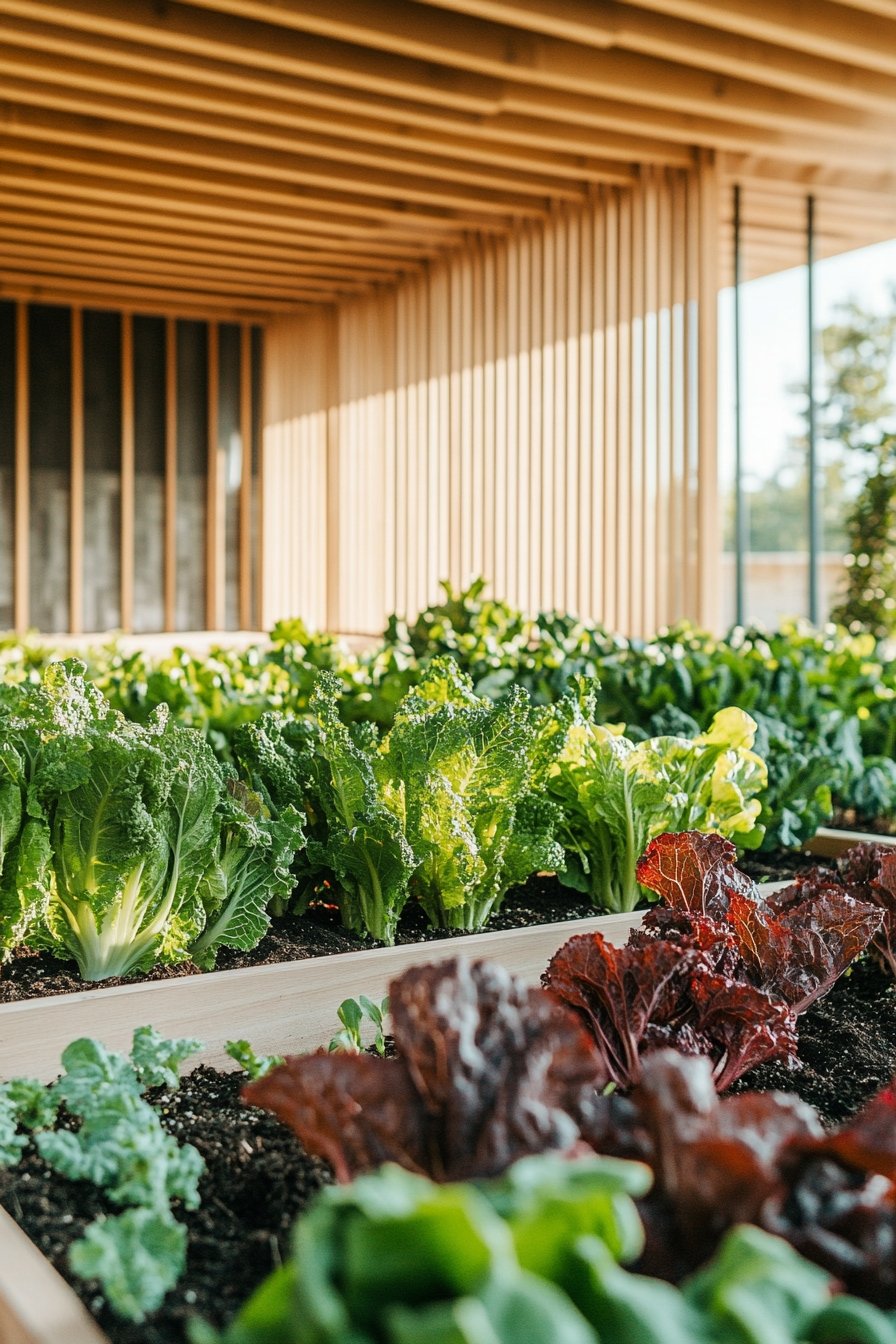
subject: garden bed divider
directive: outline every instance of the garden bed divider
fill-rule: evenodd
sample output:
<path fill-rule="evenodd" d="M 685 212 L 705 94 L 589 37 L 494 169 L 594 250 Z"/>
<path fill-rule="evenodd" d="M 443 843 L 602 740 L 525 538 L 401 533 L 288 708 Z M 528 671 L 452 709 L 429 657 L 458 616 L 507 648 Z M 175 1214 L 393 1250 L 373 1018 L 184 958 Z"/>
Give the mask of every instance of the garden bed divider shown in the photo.
<path fill-rule="evenodd" d="M 386 948 L 375 948 L 287 962 L 30 999 L 0 1005 L 0 1080 L 23 1075 L 49 1082 L 58 1075 L 60 1053 L 74 1037 L 99 1037 L 109 1048 L 128 1052 L 135 1027 L 149 1024 L 169 1037 L 193 1036 L 203 1041 L 205 1048 L 191 1061 L 230 1069 L 236 1067 L 223 1048 L 228 1040 L 247 1039 L 259 1053 L 303 1053 L 327 1044 L 340 1027 L 336 1011 L 343 999 L 364 994 L 377 1001 L 385 996 L 391 979 L 409 966 L 461 956 L 487 958 L 501 964 L 530 983 L 537 983 L 551 956 L 573 934 L 600 931 L 612 942 L 622 944 L 641 916 L 626 914 L 571 920 L 506 931 L 488 932 Z"/>
<path fill-rule="evenodd" d="M 872 843 L 896 846 L 896 836 L 889 836 L 868 832 L 853 831 L 834 828 L 820 827 L 816 833 L 804 846 L 805 852 L 821 857 L 836 858 L 855 845 L 861 843 Z"/>
<path fill-rule="evenodd" d="M 108 1344 L 108 1340 L 74 1292 L 9 1214 L 0 1207 L 0 1341 L 4 1344 Z"/>

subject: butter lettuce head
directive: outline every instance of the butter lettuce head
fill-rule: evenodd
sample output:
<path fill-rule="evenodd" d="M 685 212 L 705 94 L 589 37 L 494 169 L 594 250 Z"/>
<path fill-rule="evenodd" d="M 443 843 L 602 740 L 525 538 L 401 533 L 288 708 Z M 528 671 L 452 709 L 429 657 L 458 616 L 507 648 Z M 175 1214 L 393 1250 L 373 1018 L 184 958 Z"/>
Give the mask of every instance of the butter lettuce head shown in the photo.
<path fill-rule="evenodd" d="M 557 836 L 566 851 L 559 875 L 564 884 L 589 893 L 597 906 L 613 911 L 632 910 L 646 893 L 638 885 L 635 874 L 637 861 L 651 839 L 667 831 L 700 830 L 719 833 L 745 848 L 757 847 L 764 833 L 759 821 L 767 775 L 765 764 L 752 749 L 756 727 L 750 716 L 733 706 L 716 714 L 708 730 L 696 737 L 666 736 L 649 738 L 636 743 L 613 729 L 594 723 L 592 696 L 583 688 L 555 710 L 555 719 L 546 734 L 554 742 L 554 755 L 546 767 L 546 789 L 560 808 L 563 820 Z"/>

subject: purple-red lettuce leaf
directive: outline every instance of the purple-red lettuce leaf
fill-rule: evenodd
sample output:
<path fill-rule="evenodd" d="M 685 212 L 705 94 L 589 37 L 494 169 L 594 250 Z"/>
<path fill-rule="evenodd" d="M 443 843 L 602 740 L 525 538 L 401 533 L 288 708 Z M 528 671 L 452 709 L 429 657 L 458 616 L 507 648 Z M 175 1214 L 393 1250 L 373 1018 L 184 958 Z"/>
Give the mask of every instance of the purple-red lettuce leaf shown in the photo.
<path fill-rule="evenodd" d="M 802 1013 L 818 998 L 827 992 L 848 966 L 868 945 L 881 923 L 881 912 L 868 903 L 854 900 L 842 890 L 827 887 L 798 902 L 786 898 L 776 905 L 775 899 L 760 903 L 738 894 L 731 896 L 726 919 L 735 934 L 741 955 L 754 984 L 787 1001 L 797 1015 Z"/>
<path fill-rule="evenodd" d="M 573 1014 L 543 990 L 527 987 L 499 966 L 453 960 L 409 970 L 392 982 L 389 993 L 397 1058 L 381 1060 L 363 1055 L 323 1054 L 292 1058 L 243 1090 L 245 1101 L 269 1108 L 294 1130 L 310 1152 L 327 1158 L 342 1182 L 387 1160 L 441 1181 L 498 1175 L 519 1157 L 549 1151 L 571 1151 L 579 1141 L 579 1119 L 601 1077 L 601 1064 L 593 1045 Z"/>
<path fill-rule="evenodd" d="M 790 1059 L 796 1050 L 795 1018 L 788 1005 L 748 982 L 718 972 L 717 965 L 725 964 L 730 936 L 724 926 L 697 915 L 699 946 L 692 946 L 685 935 L 673 940 L 636 932 L 625 947 L 615 947 L 597 933 L 574 936 L 553 956 L 542 983 L 577 1013 L 594 1041 L 603 1066 L 603 1081 L 626 1091 L 639 1081 L 644 1053 L 669 1046 L 690 1055 L 707 1055 L 712 1059 L 718 1088 L 725 1089 L 745 1071 L 772 1058 Z"/>
<path fill-rule="evenodd" d="M 798 1043 L 795 1014 L 786 1003 L 757 987 L 719 974 L 699 973 L 692 977 L 691 992 L 694 1008 L 692 1027 L 697 1041 L 706 1042 L 702 1051 L 712 1059 L 715 1085 L 719 1092 L 724 1092 L 742 1075 L 762 1063 L 776 1058 L 789 1063 L 795 1057 Z"/>
<path fill-rule="evenodd" d="M 661 897 L 675 911 L 722 920 L 727 910 L 730 897 L 737 893 L 755 898 L 759 895 L 755 883 L 735 866 L 736 848 L 730 841 L 717 834 L 706 834 L 696 831 L 687 831 L 675 834 L 667 832 L 651 841 L 637 865 L 637 881 Z"/>

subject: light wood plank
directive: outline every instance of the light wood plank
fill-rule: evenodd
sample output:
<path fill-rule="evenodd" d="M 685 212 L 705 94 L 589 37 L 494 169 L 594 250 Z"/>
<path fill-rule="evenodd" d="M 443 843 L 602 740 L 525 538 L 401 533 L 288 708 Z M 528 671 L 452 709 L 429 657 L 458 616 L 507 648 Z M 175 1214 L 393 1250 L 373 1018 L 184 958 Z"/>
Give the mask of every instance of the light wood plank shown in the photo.
<path fill-rule="evenodd" d="M 20 300 L 16 305 L 15 330 L 15 376 L 16 398 L 15 404 L 14 493 L 14 619 L 17 631 L 25 631 L 29 625 L 30 590 L 29 584 L 30 497 L 29 492 L 30 430 L 28 310 L 26 304 Z"/>
<path fill-rule="evenodd" d="M 177 349 L 177 331 L 175 318 L 169 316 L 166 320 L 165 355 L 165 485 L 164 490 L 165 506 L 163 552 L 165 629 L 172 630 L 176 628 L 175 618 L 177 583 Z"/>
<path fill-rule="evenodd" d="M 107 1337 L 99 1328 L 75 1294 L 5 1210 L 0 1208 L 0 1337 L 4 1344 L 102 1344 L 108 1344 Z"/>
<path fill-rule="evenodd" d="M 121 628 L 125 633 L 133 630 L 134 618 L 135 522 L 135 442 L 133 322 L 132 314 L 126 312 L 121 315 L 121 453 L 120 584 Z"/>
<path fill-rule="evenodd" d="M 343 998 L 364 993 L 378 1000 L 384 996 L 392 977 L 411 966 L 465 956 L 495 960 L 530 983 L 537 983 L 548 961 L 565 939 L 577 933 L 600 932 L 612 942 L 622 943 L 640 920 L 640 915 L 610 915 L 501 932 L 488 932 L 433 942 L 353 952 L 306 960 L 36 999 L 0 1006 L 0 1079 L 26 1074 L 48 1082 L 59 1073 L 59 1057 L 74 1035 L 97 1036 L 111 1049 L 128 1050 L 134 1028 L 150 1023 L 164 1035 L 195 1035 L 205 1043 L 195 1060 L 223 1068 L 235 1067 L 223 1048 L 228 1040 L 246 1037 L 259 1052 L 300 1053 L 326 1044 L 337 1028 L 336 1010 Z"/>

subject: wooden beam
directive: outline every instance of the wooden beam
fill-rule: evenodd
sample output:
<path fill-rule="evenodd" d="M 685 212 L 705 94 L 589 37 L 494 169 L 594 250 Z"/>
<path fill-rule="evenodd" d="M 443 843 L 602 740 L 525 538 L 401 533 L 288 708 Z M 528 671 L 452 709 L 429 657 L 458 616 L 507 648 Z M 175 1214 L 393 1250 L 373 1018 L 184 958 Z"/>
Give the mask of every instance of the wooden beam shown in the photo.
<path fill-rule="evenodd" d="M 839 125 L 847 110 L 834 110 L 825 100 L 785 94 L 761 84 L 729 78 L 721 83 L 714 73 L 617 50 L 607 52 L 569 41 L 456 15 L 444 15 L 407 0 L 392 0 L 387 10 L 376 0 L 344 0 L 336 10 L 328 0 L 303 0 L 302 5 L 288 8 L 271 0 L 196 0 L 197 6 L 212 10 L 204 26 L 200 20 L 166 22 L 162 41 L 181 50 L 221 38 L 226 44 L 244 36 L 256 60 L 272 26 L 280 30 L 283 51 L 295 54 L 295 29 L 301 34 L 301 48 L 307 54 L 309 41 L 361 44 L 371 65 L 379 58 L 434 63 L 438 69 L 454 67 L 492 79 L 589 94 L 596 88 L 623 101 L 651 104 L 672 111 L 725 116 L 751 124 L 784 125 L 796 129 Z M 137 38 L 137 25 L 119 23 L 108 0 L 80 0 L 77 9 L 105 32 Z M 35 0 L 2 0 L 16 14 L 33 7 Z M 145 24 L 139 25 L 139 40 L 160 40 Z M 837 7 L 828 0 L 817 0 L 819 8 L 835 11 Z M 324 52 L 322 68 L 332 73 L 329 50 Z M 407 94 L 407 83 L 395 90 Z M 67 22 L 72 7 L 66 6 Z"/>
<path fill-rule="evenodd" d="M 628 0 L 640 7 L 752 38 L 759 39 L 834 60 L 846 61 L 863 68 L 896 75 L 896 17 L 861 12 L 857 7 L 849 10 L 831 0 L 813 0 L 810 7 L 792 3 L 782 5 L 779 0 L 725 0 L 724 5 L 712 0 Z"/>
<path fill-rule="evenodd" d="M 850 109 L 730 77 L 720 81 L 716 74 L 622 51 L 605 52 L 562 41 L 478 22 L 462 31 L 456 15 L 420 14 L 421 6 L 393 0 L 387 14 L 375 0 L 352 0 L 335 14 L 323 0 L 292 9 L 268 3 L 248 6 L 254 14 L 264 13 L 265 22 L 169 11 L 163 23 L 145 4 L 131 7 L 126 21 L 112 0 L 81 0 L 53 18 L 67 26 L 140 46 L 167 49 L 169 60 L 178 54 L 264 68 L 375 92 L 426 100 L 432 90 L 433 70 L 464 79 L 471 71 L 495 80 L 492 104 L 478 107 L 479 115 L 494 115 L 508 95 L 499 84 L 551 90 L 560 104 L 565 93 L 592 94 L 595 88 L 624 103 L 663 109 L 668 117 L 722 117 L 744 125 L 841 135 L 852 133 L 885 139 L 888 127 Z M 331 40 L 318 37 L 319 32 L 355 33 L 351 40 L 375 49 L 358 52 L 337 42 L 323 52 L 317 64 L 308 60 L 309 44 Z M 34 0 L 1 0 L 0 12 L 34 17 L 47 11 Z M 377 59 L 405 62 L 387 88 L 373 77 Z M 120 60 L 135 59 L 133 51 L 121 49 Z M 451 90 L 444 90 L 440 102 L 451 105 Z M 231 0 L 230 9 L 244 9 L 244 0 Z M 359 55 L 369 68 L 355 69 Z M 290 32 L 281 25 L 302 29 L 301 34 Z M 219 9 L 221 0 L 207 0 Z"/>
<path fill-rule="evenodd" d="M 604 0 L 598 8 L 589 0 L 565 0 L 559 5 L 540 0 L 421 0 L 431 6 L 478 17 L 602 49 L 620 49 L 796 93 L 886 113 L 893 110 L 896 86 L 892 78 L 840 59 L 831 59 L 794 50 L 782 41 L 765 41 L 662 14 L 652 13 L 633 4 Z"/>
<path fill-rule="evenodd" d="M 139 228 L 96 228 L 88 222 L 38 219 L 18 212 L 4 211 L 0 223 L 0 234 L 6 245 L 19 249 L 19 254 L 52 258 L 91 255 L 120 264 L 119 258 L 162 263 L 183 274 L 196 274 L 207 270 L 218 275 L 224 271 L 237 277 L 244 276 L 266 283 L 279 276 L 299 279 L 313 288 L 333 288 L 366 292 L 381 275 L 381 264 L 369 258 L 340 266 L 335 258 L 322 260 L 307 253 L 273 252 L 274 259 L 239 253 L 213 250 L 203 239 L 193 244 L 152 236 L 147 240 L 146 231 Z"/>
<path fill-rule="evenodd" d="M 173 218 L 165 213 L 163 205 L 153 208 L 148 205 L 139 214 L 144 236 L 152 231 L 169 241 L 200 242 L 202 246 L 226 250 L 235 246 L 250 246 L 261 255 L 293 255 L 293 249 L 301 249 L 302 254 L 355 262 L 364 259 L 401 269 L 438 255 L 442 249 L 435 243 L 412 239 L 364 235 L 350 243 L 335 230 L 330 234 L 315 234 L 278 224 L 265 224 L 263 219 L 250 221 L 223 221 L 200 211 Z M 12 211 L 28 211 L 29 222 L 39 215 L 44 223 L 52 216 L 70 227 L 75 218 L 90 232 L 108 231 L 113 222 L 117 233 L 123 228 L 133 237 L 135 213 L 120 202 L 79 199 L 75 208 L 68 195 L 54 196 L 29 183 L 21 182 L 19 191 L 6 190 L 5 180 L 0 177 L 0 205 L 4 206 L 3 219 L 10 218 Z"/>
<path fill-rule="evenodd" d="M 103 191 L 105 182 L 111 182 L 111 198 L 164 200 L 168 209 L 178 213 L 183 202 L 232 218 L 245 216 L 246 210 L 294 219 L 299 212 L 304 225 L 314 219 L 326 232 L 346 221 L 361 221 L 353 229 L 390 224 L 397 232 L 420 236 L 455 233 L 470 228 L 505 231 L 516 213 L 544 215 L 530 203 L 521 211 L 514 205 L 494 210 L 441 206 L 405 208 L 399 191 L 394 192 L 390 202 L 342 193 L 338 195 L 312 194 L 311 189 L 297 185 L 280 190 L 256 184 L 235 173 L 209 170 L 199 176 L 162 164 L 141 166 L 128 155 L 93 150 L 14 142 L 7 138 L 0 142 L 0 163 L 9 182 L 16 173 L 45 182 L 51 174 L 55 190 L 61 181 Z"/>
<path fill-rule="evenodd" d="M 549 192 L 570 200 L 580 199 L 583 181 L 603 180 L 606 173 L 621 171 L 604 160 L 574 161 L 568 156 L 554 164 L 549 156 L 503 150 L 510 167 L 495 161 L 503 154 L 498 145 L 486 149 L 467 137 L 468 154 L 462 146 L 445 144 L 437 155 L 421 149 L 407 149 L 409 136 L 403 136 L 402 149 L 367 148 L 360 142 L 323 134 L 302 136 L 298 155 L 296 135 L 263 130 L 236 118 L 186 117 L 182 110 L 166 113 L 130 99 L 63 94 L 51 87 L 8 78 L 3 84 L 7 102 L 0 119 L 12 135 L 37 135 L 60 143 L 83 144 L 186 163 L 217 163 L 255 176 L 321 182 L 336 189 L 343 177 L 332 165 L 343 164 L 348 189 L 375 191 L 378 173 L 390 174 L 388 195 L 393 193 L 395 175 L 457 183 L 518 196 L 542 196 Z M 681 158 L 682 152 L 669 145 L 666 153 Z M 321 130 L 326 122 L 307 118 Z M 634 142 L 629 142 L 629 153 L 636 153 Z"/>
<path fill-rule="evenodd" d="M 84 394 L 83 317 L 81 308 L 75 304 L 71 310 L 71 367 L 70 460 L 69 495 L 69 633 L 80 634 L 83 628 L 84 548 Z"/>
<path fill-rule="evenodd" d="M 29 627 L 30 588 L 29 576 L 30 510 L 30 402 L 28 308 L 21 298 L 16 305 L 15 340 L 15 384 L 16 388 L 15 409 L 14 490 L 14 621 L 16 629 L 21 632 Z"/>
<path fill-rule="evenodd" d="M 226 273 L 212 262 L 192 265 L 125 255 L 112 261 L 104 251 L 72 246 L 67 250 L 40 243 L 33 245 L 23 244 L 5 237 L 3 245 L 3 259 L 8 269 L 36 269 L 35 262 L 48 273 L 88 279 L 93 276 L 102 281 L 119 281 L 138 285 L 167 284 L 173 288 L 179 281 L 195 289 L 206 284 L 211 291 L 250 298 L 303 299 L 313 302 L 325 302 L 344 295 L 370 292 L 370 283 L 298 277 L 294 280 L 262 274 Z M 6 232 L 0 228 L 0 239 Z"/>
<path fill-rule="evenodd" d="M 179 302 L 177 291 L 155 297 L 142 296 L 136 299 L 125 291 L 121 295 L 109 298 L 102 306 L 146 315 L 177 316 L 199 320 L 247 321 L 264 326 L 276 314 L 263 307 L 247 305 L 214 304 L 204 297 L 200 302 Z M 0 297 L 14 301 L 68 305 L 74 302 L 97 305 L 96 296 L 91 286 L 58 289 L 41 277 L 34 277 L 30 280 L 5 278 L 0 270 Z M 317 305 L 299 304 L 284 310 L 291 314 L 313 310 Z"/>
<path fill-rule="evenodd" d="M 166 320 L 165 343 L 165 472 L 164 495 L 165 505 L 163 547 L 164 618 L 165 630 L 176 630 L 177 540 L 176 524 L 177 516 L 177 334 L 175 319 L 170 316 Z"/>
<path fill-rule="evenodd" d="M 100 281 L 81 281 L 44 273 L 22 271 L 17 273 L 0 265 L 0 296 L 7 298 L 25 298 L 33 302 L 47 303 L 53 301 L 70 304 L 77 303 L 114 307 L 139 312 L 157 312 L 161 309 L 184 316 L 188 311 L 218 316 L 232 315 L 241 319 L 263 317 L 275 312 L 292 312 L 304 305 L 287 302 L 249 302 L 239 305 L 225 295 L 216 298 L 205 291 L 184 290 L 177 286 L 145 288 L 140 286 L 107 284 Z"/>
<path fill-rule="evenodd" d="M 23 262 L 33 262 L 46 267 L 48 272 L 94 276 L 99 273 L 107 280 L 128 280 L 182 282 L 193 285 L 206 284 L 214 291 L 253 296 L 296 297 L 325 302 L 344 295 L 370 293 L 371 281 L 305 276 L 299 266 L 293 274 L 284 267 L 274 272 L 240 268 L 238 261 L 229 266 L 217 265 L 214 257 L 181 263 L 167 257 L 149 258 L 129 254 L 127 249 L 110 250 L 108 245 L 90 246 L 90 242 L 72 239 L 67 247 L 49 242 L 43 236 L 34 244 L 20 241 L 20 236 L 0 226 L 0 241 L 5 261 L 12 270 Z"/>
<path fill-rule="evenodd" d="M 134 613 L 135 525 L 135 442 L 133 321 L 131 312 L 124 312 L 121 317 L 121 426 L 120 430 L 121 450 L 120 466 L 121 476 L 120 517 L 120 622 L 123 631 L 129 632 L 133 629 Z"/>
<path fill-rule="evenodd" d="M 0 67 L 7 96 L 17 102 L 113 119 L 122 123 L 182 131 L 197 136 L 223 136 L 236 143 L 291 150 L 301 133 L 303 151 L 355 162 L 369 160 L 378 166 L 391 167 L 419 156 L 443 163 L 447 177 L 464 172 L 470 162 L 512 170 L 522 182 L 527 174 L 582 180 L 601 180 L 605 161 L 652 161 L 687 166 L 689 161 L 683 148 L 664 139 L 607 134 L 601 139 L 599 158 L 567 152 L 558 136 L 552 147 L 515 146 L 491 134 L 487 122 L 475 123 L 446 109 L 438 112 L 422 105 L 382 99 L 348 98 L 322 85 L 306 83 L 301 104 L 271 96 L 262 83 L 242 102 L 236 117 L 232 97 L 222 97 L 203 84 L 161 73 L 150 77 L 131 71 L 124 91 L 118 69 L 112 64 L 73 59 L 62 43 L 51 54 L 0 43 Z"/>
<path fill-rule="evenodd" d="M 209 16 L 183 6 L 160 12 L 150 0 L 130 0 L 126 11 L 117 0 L 79 0 L 60 9 L 37 0 L 0 0 L 0 13 L 31 23 L 33 32 L 51 34 L 54 28 L 63 32 L 85 34 L 119 43 L 123 59 L 127 43 L 134 49 L 127 53 L 128 62 L 144 57 L 150 63 L 153 51 L 164 50 L 167 64 L 217 63 L 220 87 L 228 87 L 228 67 L 249 66 L 286 79 L 322 79 L 341 86 L 391 96 L 407 96 L 410 90 L 415 100 L 440 107 L 449 104 L 477 117 L 494 111 L 501 98 L 500 81 L 463 70 L 451 70 L 444 59 L 411 60 L 384 47 L 379 51 L 365 50 L 305 32 L 301 35 L 280 30 L 275 37 L 266 24 L 248 22 L 219 13 Z"/>
<path fill-rule="evenodd" d="M 438 165 L 427 166 L 418 159 L 385 169 L 357 160 L 342 168 L 334 160 L 254 146 L 248 152 L 221 138 L 197 140 L 195 136 L 140 127 L 110 128 L 98 118 L 35 109 L 7 103 L 0 117 L 0 144 L 16 145 L 16 141 L 33 142 L 51 151 L 63 146 L 105 156 L 121 156 L 125 162 L 148 162 L 155 177 L 170 167 L 191 169 L 204 182 L 222 175 L 228 181 L 239 175 L 247 178 L 250 191 L 255 178 L 264 183 L 301 184 L 325 191 L 328 204 L 335 192 L 474 212 L 538 216 L 546 213 L 542 200 L 549 192 L 558 199 L 580 200 L 581 188 L 542 179 L 530 183 L 528 191 L 520 192 L 510 177 L 496 170 L 494 174 L 472 173 L 461 183 L 446 183 Z M 615 171 L 626 181 L 630 175 L 617 167 Z"/>

